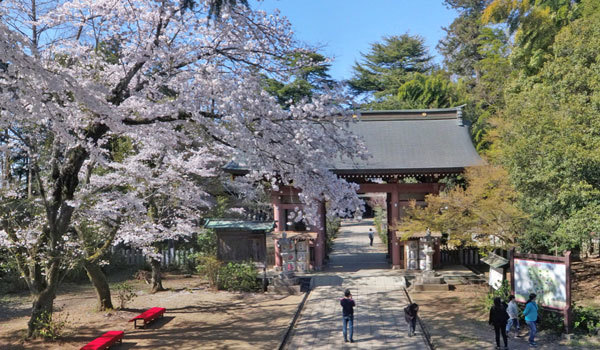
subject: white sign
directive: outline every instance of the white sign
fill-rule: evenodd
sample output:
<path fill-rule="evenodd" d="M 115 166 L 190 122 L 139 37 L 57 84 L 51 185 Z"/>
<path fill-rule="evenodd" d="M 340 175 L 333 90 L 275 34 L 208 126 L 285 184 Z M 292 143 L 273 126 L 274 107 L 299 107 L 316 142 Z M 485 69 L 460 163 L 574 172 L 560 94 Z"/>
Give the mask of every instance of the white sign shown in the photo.
<path fill-rule="evenodd" d="M 566 264 L 557 262 L 545 262 L 519 258 L 515 258 L 514 263 L 515 299 L 520 302 L 527 302 L 530 293 L 534 293 L 538 296 L 536 300 L 540 305 L 557 309 L 563 309 L 567 307 L 566 298 Z"/>
<path fill-rule="evenodd" d="M 489 276 L 489 280 L 488 283 L 491 287 L 495 289 L 499 289 L 502 284 L 503 278 L 503 270 L 500 268 L 495 268 L 490 266 Z"/>

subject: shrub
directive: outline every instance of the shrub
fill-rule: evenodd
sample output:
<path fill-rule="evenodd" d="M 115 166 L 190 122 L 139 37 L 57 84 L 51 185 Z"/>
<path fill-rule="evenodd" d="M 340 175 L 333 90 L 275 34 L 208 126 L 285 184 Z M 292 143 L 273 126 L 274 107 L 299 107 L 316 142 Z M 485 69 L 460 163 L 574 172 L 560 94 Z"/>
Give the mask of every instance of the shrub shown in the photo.
<path fill-rule="evenodd" d="M 326 223 L 327 240 L 326 243 L 326 252 L 328 253 L 332 251 L 333 243 L 333 242 L 338 235 L 339 234 L 339 230 L 341 226 L 341 221 L 339 218 L 335 217 L 336 218 L 327 218 Z"/>
<path fill-rule="evenodd" d="M 260 288 L 260 284 L 258 280 L 258 274 L 253 262 L 236 263 L 230 262 L 220 267 L 218 277 L 218 289 L 233 291 L 243 291 L 247 292 L 256 291 Z"/>
<path fill-rule="evenodd" d="M 16 292 L 27 291 L 28 287 L 25 281 L 21 277 L 15 260 L 10 258 L 8 251 L 0 249 L 0 295 L 12 292 Z"/>
<path fill-rule="evenodd" d="M 69 315 L 67 314 L 60 316 L 54 315 L 48 312 L 44 312 L 35 322 L 36 330 L 34 336 L 41 337 L 45 339 L 56 340 L 64 335 L 65 330 L 69 325 L 68 319 Z"/>
<path fill-rule="evenodd" d="M 204 255 L 217 256 L 217 238 L 216 231 L 211 229 L 206 229 L 199 233 L 197 237 L 197 244 L 198 252 Z"/>
<path fill-rule="evenodd" d="M 385 224 L 387 221 L 387 212 L 381 207 L 377 206 L 374 210 L 375 212 L 374 223 L 375 229 L 382 242 L 386 245 L 387 245 L 387 239 L 388 241 L 387 232 L 385 229 Z"/>
<path fill-rule="evenodd" d="M 203 276 L 207 279 L 211 288 L 218 288 L 218 282 L 219 272 L 222 264 L 217 258 L 213 256 L 200 255 L 196 257 L 197 265 L 196 270 Z"/>
<path fill-rule="evenodd" d="M 600 329 L 600 310 L 591 307 L 579 306 L 576 305 L 573 309 L 574 329 L 577 332 L 593 335 L 598 333 Z"/>
<path fill-rule="evenodd" d="M 137 295 L 134 291 L 133 287 L 128 283 L 127 282 L 123 282 L 116 285 L 114 289 L 115 289 L 117 295 L 117 299 L 119 300 L 120 309 L 124 309 L 127 303 L 128 303 L 134 300 L 137 296 Z"/>
<path fill-rule="evenodd" d="M 487 313 L 493 305 L 493 301 L 495 297 L 500 297 L 503 302 L 508 302 L 508 298 L 511 294 L 511 289 L 508 281 L 504 280 L 501 285 L 498 289 L 493 291 L 486 294 L 483 300 L 482 307 Z"/>

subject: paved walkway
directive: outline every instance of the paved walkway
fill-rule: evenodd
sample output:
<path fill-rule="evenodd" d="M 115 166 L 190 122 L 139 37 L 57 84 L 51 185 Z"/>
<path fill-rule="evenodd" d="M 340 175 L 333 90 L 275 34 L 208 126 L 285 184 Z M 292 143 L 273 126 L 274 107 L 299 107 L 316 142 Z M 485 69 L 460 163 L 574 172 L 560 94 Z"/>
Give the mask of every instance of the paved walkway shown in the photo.
<path fill-rule="evenodd" d="M 342 227 L 339 236 L 335 242 L 328 268 L 322 272 L 314 274 L 313 283 L 314 288 L 309 297 L 302 314 L 298 321 L 286 349 L 428 349 L 419 331 L 415 337 L 407 337 L 407 327 L 402 310 L 408 302 L 402 289 L 405 285 L 404 277 L 391 270 L 385 259 L 386 247 L 376 235 L 372 248 L 369 244 L 367 232 L 372 223 L 368 220 L 361 223 L 346 222 Z M 350 289 L 356 302 L 354 325 L 354 343 L 344 343 L 341 329 L 342 321 L 339 299 L 343 297 L 343 292 L 346 288 Z"/>

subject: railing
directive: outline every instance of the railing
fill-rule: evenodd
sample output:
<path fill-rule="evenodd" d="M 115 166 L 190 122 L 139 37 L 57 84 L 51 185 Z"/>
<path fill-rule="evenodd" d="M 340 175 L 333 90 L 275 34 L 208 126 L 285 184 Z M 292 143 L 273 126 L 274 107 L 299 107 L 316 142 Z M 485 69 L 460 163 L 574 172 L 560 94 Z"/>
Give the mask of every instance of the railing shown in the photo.
<path fill-rule="evenodd" d="M 441 265 L 464 265 L 469 266 L 482 264 L 481 257 L 479 253 L 479 249 L 475 247 L 471 247 L 467 248 L 443 249 L 441 251 Z"/>
<path fill-rule="evenodd" d="M 161 266 L 184 266 L 192 259 L 191 256 L 195 251 L 192 249 L 180 249 L 171 248 L 160 251 L 161 259 Z M 114 249 L 112 253 L 120 255 L 124 258 L 126 265 L 139 266 L 144 265 L 148 260 L 141 250 L 129 249 Z"/>

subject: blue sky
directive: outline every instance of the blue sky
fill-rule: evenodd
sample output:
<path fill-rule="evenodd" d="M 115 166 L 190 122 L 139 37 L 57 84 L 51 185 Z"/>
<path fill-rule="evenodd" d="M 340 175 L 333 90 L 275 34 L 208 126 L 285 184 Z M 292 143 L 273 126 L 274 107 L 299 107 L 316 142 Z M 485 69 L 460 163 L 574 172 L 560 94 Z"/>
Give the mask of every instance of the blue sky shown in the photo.
<path fill-rule="evenodd" d="M 380 41 L 383 36 L 407 33 L 420 35 L 424 37 L 431 54 L 437 56 L 435 61 L 441 64 L 441 58 L 435 48 L 439 40 L 446 35 L 442 28 L 450 24 L 456 16 L 456 12 L 445 7 L 442 0 L 266 0 L 259 2 L 253 0 L 249 3 L 253 9 L 261 9 L 271 13 L 274 8 L 280 9 L 282 15 L 289 19 L 296 34 L 296 38 L 311 45 L 324 46 L 321 52 L 334 59 L 330 73 L 333 78 L 341 80 L 351 78 L 351 66 L 360 58 L 360 52 L 367 52 L 373 42 Z"/>

